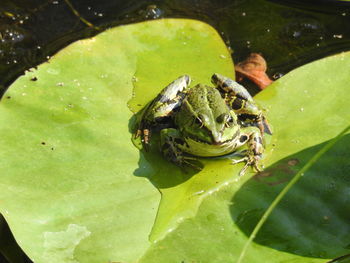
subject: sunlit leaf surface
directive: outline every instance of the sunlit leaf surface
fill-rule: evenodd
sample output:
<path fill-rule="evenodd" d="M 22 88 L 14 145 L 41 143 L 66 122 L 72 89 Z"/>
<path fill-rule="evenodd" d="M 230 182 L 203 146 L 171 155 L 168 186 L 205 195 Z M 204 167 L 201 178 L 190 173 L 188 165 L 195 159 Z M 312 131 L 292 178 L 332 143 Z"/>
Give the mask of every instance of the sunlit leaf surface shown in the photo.
<path fill-rule="evenodd" d="M 256 174 L 252 177 L 247 176 L 208 196 L 200 207 L 195 217 L 187 220 L 160 242 L 153 245 L 141 262 L 153 262 L 157 259 L 165 263 L 167 258 L 172 258 L 172 262 L 189 262 L 193 261 L 206 262 L 235 262 L 248 236 L 268 206 L 287 183 L 326 143 L 349 125 L 350 110 L 347 105 L 350 58 L 350 53 L 344 53 L 309 64 L 291 72 L 276 82 L 257 96 L 256 100 L 268 110 L 268 116 L 274 132 L 272 138 L 267 138 L 267 147 L 265 161 L 266 168 L 264 172 Z M 349 155 L 350 137 L 349 133 L 341 139 L 306 172 L 303 177 L 292 189 L 273 213 L 256 238 L 256 242 L 248 252 L 244 262 L 325 262 L 325 258 L 333 258 L 350 252 L 350 205 Z M 217 167 L 217 173 L 225 172 L 225 166 L 221 168 Z"/>
<path fill-rule="evenodd" d="M 161 20 L 111 29 L 93 38 L 76 42 L 58 53 L 48 62 L 28 72 L 11 86 L 2 99 L 0 106 L 1 157 L 0 210 L 7 220 L 19 243 L 35 262 L 102 262 L 115 261 L 132 262 L 141 256 L 149 246 L 149 235 L 154 223 L 160 200 L 160 192 L 146 177 L 154 171 L 151 165 L 144 164 L 142 155 L 132 143 L 129 129 L 133 114 L 126 104 L 132 97 L 133 83 L 144 83 L 138 93 L 146 101 L 154 96 L 156 92 L 181 74 L 190 74 L 197 82 L 201 79 L 208 82 L 211 74 L 215 69 L 227 75 L 233 75 L 233 64 L 225 45 L 216 31 L 206 24 L 190 20 Z"/>
<path fill-rule="evenodd" d="M 350 55 L 346 53 L 309 64 L 290 73 L 259 94 L 256 100 L 264 108 L 274 132 L 272 137 L 266 136 L 265 172 L 253 176 L 252 170 L 243 178 L 236 177 L 242 165 L 231 165 L 229 159 L 203 160 L 204 169 L 199 172 L 189 170 L 184 171 L 164 160 L 158 152 L 155 141 L 151 152 L 139 151 L 138 141 L 131 140 L 137 117 L 133 116 L 165 86 L 180 75 L 189 74 L 195 84 L 199 82 L 209 84 L 211 74 L 215 72 L 231 77 L 234 73 L 230 55 L 218 34 L 208 25 L 192 20 L 169 19 L 147 22 L 111 29 L 91 39 L 76 42 L 58 53 L 51 60 L 28 72 L 11 86 L 2 99 L 0 106 L 1 157 L 0 210 L 8 222 L 19 244 L 35 262 L 137 262 L 204 262 L 234 262 L 249 234 L 265 209 L 285 184 L 311 157 L 324 143 L 338 134 L 349 123 L 350 111 L 347 105 L 350 61 Z M 246 262 L 306 262 L 325 262 L 324 258 L 332 258 L 349 253 L 349 193 L 350 189 L 348 160 L 349 136 L 347 135 L 313 166 L 287 196 L 268 221 L 247 256 Z"/>

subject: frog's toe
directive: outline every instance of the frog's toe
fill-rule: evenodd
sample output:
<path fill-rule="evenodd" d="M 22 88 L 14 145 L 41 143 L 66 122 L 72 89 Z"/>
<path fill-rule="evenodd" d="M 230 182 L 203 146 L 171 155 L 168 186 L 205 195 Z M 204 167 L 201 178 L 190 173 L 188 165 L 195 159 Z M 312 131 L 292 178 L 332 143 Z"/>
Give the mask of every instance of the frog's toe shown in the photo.
<path fill-rule="evenodd" d="M 143 137 L 142 139 L 143 143 L 147 145 L 149 144 L 150 134 L 150 130 L 148 129 L 144 129 L 142 133 L 143 133 Z"/>
<path fill-rule="evenodd" d="M 261 136 L 263 136 L 265 132 L 266 133 L 270 135 L 272 135 L 272 131 L 270 126 L 265 116 L 260 116 L 256 122 L 256 124 L 260 131 Z"/>
<path fill-rule="evenodd" d="M 256 170 L 257 172 L 261 172 L 263 170 L 257 165 L 259 164 L 260 156 L 255 156 L 251 157 L 247 156 L 246 157 L 236 160 L 232 160 L 232 164 L 236 164 L 238 163 L 245 162 L 245 164 L 244 166 L 239 173 L 239 176 L 243 176 L 247 170 L 249 166 L 250 166 Z"/>
<path fill-rule="evenodd" d="M 258 172 L 262 172 L 263 169 L 258 166 L 258 161 L 255 161 L 252 165 L 253 168 L 254 166 L 254 169 Z"/>
<path fill-rule="evenodd" d="M 238 175 L 241 177 L 242 176 L 243 176 L 250 165 L 248 161 L 241 170 Z"/>
<path fill-rule="evenodd" d="M 150 137 L 150 130 L 148 129 L 138 129 L 135 134 L 134 137 L 136 140 L 139 137 L 141 137 L 141 142 L 146 145 L 150 144 L 149 143 Z"/>
<path fill-rule="evenodd" d="M 247 156 L 245 157 L 237 160 L 235 159 L 231 160 L 231 163 L 232 165 L 243 162 L 248 162 L 249 158 Z"/>

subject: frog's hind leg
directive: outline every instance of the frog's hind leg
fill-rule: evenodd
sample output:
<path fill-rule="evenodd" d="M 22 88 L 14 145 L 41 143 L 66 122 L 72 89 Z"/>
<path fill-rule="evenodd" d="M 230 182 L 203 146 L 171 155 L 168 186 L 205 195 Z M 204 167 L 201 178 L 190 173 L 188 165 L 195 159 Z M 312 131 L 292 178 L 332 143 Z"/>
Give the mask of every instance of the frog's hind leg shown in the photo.
<path fill-rule="evenodd" d="M 271 135 L 272 134 L 271 129 L 265 117 L 262 112 L 255 103 L 256 102 L 247 101 L 237 97 L 233 96 L 231 98 L 230 96 L 228 103 L 237 115 L 244 125 L 248 125 L 246 126 L 252 125 L 257 126 L 262 134 L 265 132 Z"/>
<path fill-rule="evenodd" d="M 243 144 L 247 143 L 248 149 L 245 157 L 242 158 L 237 160 L 232 160 L 232 164 L 240 163 L 241 162 L 245 162 L 246 164 L 245 165 L 239 173 L 239 176 L 243 176 L 249 166 L 252 166 L 256 171 L 260 172 L 261 170 L 258 165 L 264 151 L 263 141 L 259 130 L 255 127 L 251 127 L 249 128 L 244 128 L 248 131 L 247 132 L 241 135 L 241 139 L 240 140 L 242 144 Z"/>
<path fill-rule="evenodd" d="M 170 117 L 174 110 L 180 106 L 187 91 L 187 89 L 191 81 L 190 77 L 187 75 L 185 75 L 180 77 L 172 82 L 162 90 L 154 100 L 146 106 L 142 113 L 140 124 L 135 134 L 135 139 L 141 135 L 142 141 L 145 145 L 149 144 L 149 140 L 151 135 L 151 130 L 152 126 L 162 126 L 166 119 Z"/>
<path fill-rule="evenodd" d="M 172 103 L 176 100 L 180 99 L 182 94 L 187 92 L 187 89 L 191 81 L 191 77 L 187 75 L 183 75 L 178 78 L 165 87 L 158 95 L 155 99 L 155 101 L 160 101 L 158 102 L 165 104 L 163 103 L 174 105 L 176 104 Z M 168 109 L 169 111 L 169 106 Z"/>
<path fill-rule="evenodd" d="M 219 74 L 215 73 L 216 74 L 213 74 L 211 78 L 211 82 L 221 91 L 219 92 L 230 94 L 235 96 L 238 98 L 248 101 L 253 101 L 253 99 L 249 92 L 241 85 L 239 84 L 235 81 L 229 78 Z"/>
<path fill-rule="evenodd" d="M 198 160 L 194 157 L 184 155 L 180 147 L 185 147 L 186 142 L 182 139 L 180 134 L 177 129 L 170 128 L 168 129 L 163 129 L 160 134 L 161 140 L 161 151 L 167 160 L 173 163 L 178 166 L 183 167 L 187 165 L 197 170 L 201 170 L 201 167 L 197 166 L 194 162 Z"/>
<path fill-rule="evenodd" d="M 272 134 L 271 130 L 266 119 L 263 115 L 261 111 L 254 101 L 252 97 L 246 89 L 241 85 L 231 79 L 226 77 L 219 74 L 213 74 L 211 79 L 212 83 L 216 85 L 217 89 L 219 90 L 226 102 L 240 118 L 245 123 L 251 123 L 257 126 L 262 134 L 265 132 Z"/>

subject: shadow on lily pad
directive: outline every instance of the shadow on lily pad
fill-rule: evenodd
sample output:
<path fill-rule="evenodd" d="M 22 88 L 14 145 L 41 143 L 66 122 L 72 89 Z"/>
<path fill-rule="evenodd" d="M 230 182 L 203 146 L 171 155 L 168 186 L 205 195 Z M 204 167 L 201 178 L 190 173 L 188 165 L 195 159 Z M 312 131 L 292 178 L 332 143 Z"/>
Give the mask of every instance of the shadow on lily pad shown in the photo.
<path fill-rule="evenodd" d="M 278 250 L 309 257 L 322 258 L 333 258 L 350 252 L 350 162 L 349 146 L 350 142 L 350 135 L 346 135 L 341 139 L 308 170 L 305 174 L 292 188 L 286 195 L 270 216 L 256 237 L 255 242 Z M 248 237 L 266 209 L 291 178 L 299 171 L 312 156 L 324 146 L 327 142 L 306 149 L 281 160 L 252 178 L 235 194 L 230 210 L 232 218 L 235 222 Z"/>
<path fill-rule="evenodd" d="M 144 177 L 148 178 L 153 185 L 158 189 L 170 188 L 178 185 L 186 181 L 199 171 L 188 167 L 181 168 L 173 164 L 165 159 L 162 155 L 160 151 L 159 143 L 159 135 L 156 131 L 152 136 L 149 149 L 147 151 L 142 147 L 140 138 L 132 138 L 133 143 L 135 147 L 139 149 L 139 162 L 138 160 L 139 167 L 134 171 L 134 175 L 140 177 Z M 137 123 L 139 123 L 139 118 L 140 112 L 133 116 L 129 121 L 129 130 L 131 134 L 134 134 L 137 128 Z"/>
<path fill-rule="evenodd" d="M 32 262 L 25 254 L 17 243 L 4 217 L 0 214 L 0 262 L 9 262 L 28 263 L 32 263 Z"/>

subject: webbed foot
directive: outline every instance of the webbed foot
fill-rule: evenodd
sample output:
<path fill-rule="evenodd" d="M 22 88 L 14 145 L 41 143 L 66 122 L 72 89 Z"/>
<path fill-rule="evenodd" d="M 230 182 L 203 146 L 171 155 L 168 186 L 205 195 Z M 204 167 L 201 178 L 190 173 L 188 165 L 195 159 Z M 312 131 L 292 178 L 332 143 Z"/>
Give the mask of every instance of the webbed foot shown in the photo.
<path fill-rule="evenodd" d="M 239 173 L 239 176 L 243 176 L 248 168 L 250 166 L 254 168 L 257 172 L 261 172 L 263 170 L 258 167 L 259 160 L 260 162 L 260 157 L 258 156 L 247 156 L 238 160 L 232 160 L 232 164 L 238 164 L 236 163 L 246 162 L 244 166 Z"/>
<path fill-rule="evenodd" d="M 142 126 L 140 126 L 136 132 L 134 136 L 135 140 L 136 139 L 139 137 L 141 137 L 141 141 L 143 145 L 147 145 L 149 144 L 150 136 L 150 129 L 148 128 L 142 128 Z"/>
<path fill-rule="evenodd" d="M 186 155 L 180 148 L 180 144 L 181 145 L 185 143 L 182 139 L 177 129 L 170 128 L 168 129 L 163 129 L 161 132 L 161 151 L 165 158 L 169 161 L 182 168 L 186 167 L 190 167 L 196 170 L 202 170 L 202 168 L 197 164 L 199 160 L 195 157 Z"/>
<path fill-rule="evenodd" d="M 236 164 L 238 163 L 245 162 L 244 166 L 239 173 L 239 176 L 243 176 L 247 170 L 250 165 L 253 168 L 258 172 L 262 172 L 262 169 L 258 166 L 264 151 L 262 136 L 258 130 L 254 127 L 255 130 L 250 131 L 252 132 L 247 133 L 247 136 L 249 136 L 247 141 L 248 149 L 246 152 L 246 156 L 240 159 L 236 160 L 232 160 L 232 164 Z"/>

